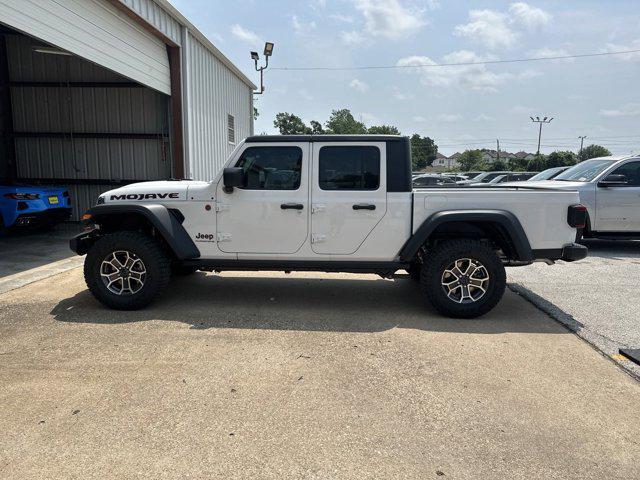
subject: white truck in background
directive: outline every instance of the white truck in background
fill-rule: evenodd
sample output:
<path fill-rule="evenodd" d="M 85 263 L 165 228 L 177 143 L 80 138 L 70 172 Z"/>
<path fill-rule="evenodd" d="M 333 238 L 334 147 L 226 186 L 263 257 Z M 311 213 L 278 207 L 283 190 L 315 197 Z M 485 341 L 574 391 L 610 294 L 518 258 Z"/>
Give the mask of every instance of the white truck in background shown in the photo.
<path fill-rule="evenodd" d="M 300 136 L 251 136 L 237 146 L 223 170 L 211 181 L 166 181 L 137 183 L 104 193 L 85 216 L 86 231 L 71 240 L 71 248 L 79 254 L 87 254 L 84 270 L 88 287 L 100 302 L 115 309 L 137 309 L 146 306 L 163 291 L 172 273 L 187 273 L 195 271 L 262 270 L 374 273 L 387 278 L 404 269 L 421 284 L 424 293 L 438 311 L 452 317 L 470 318 L 485 314 L 498 303 L 506 287 L 505 266 L 526 265 L 535 261 L 578 260 L 588 255 L 586 247 L 574 243 L 577 229 L 584 227 L 586 210 L 579 202 L 578 192 L 521 187 L 412 189 L 410 143 L 407 137 L 378 135 L 348 136 Z"/>

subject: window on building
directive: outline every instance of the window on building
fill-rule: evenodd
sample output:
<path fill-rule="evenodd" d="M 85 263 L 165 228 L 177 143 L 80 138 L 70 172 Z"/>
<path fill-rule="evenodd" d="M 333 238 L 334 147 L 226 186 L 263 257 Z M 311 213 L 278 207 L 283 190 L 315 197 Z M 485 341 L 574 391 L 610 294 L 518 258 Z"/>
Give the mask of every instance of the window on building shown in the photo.
<path fill-rule="evenodd" d="M 298 147 L 288 147 L 275 146 L 271 147 L 250 147 L 244 150 L 235 167 L 242 167 L 246 175 L 244 189 L 253 190 L 297 190 L 300 186 L 302 163 L 302 150 Z"/>
<path fill-rule="evenodd" d="M 378 148 L 373 146 L 328 146 L 320 148 L 319 157 L 319 185 L 322 190 L 377 190 L 380 184 L 380 152 Z"/>
<path fill-rule="evenodd" d="M 229 114 L 227 115 L 228 125 L 228 139 L 229 143 L 235 144 L 235 119 L 233 115 Z"/>

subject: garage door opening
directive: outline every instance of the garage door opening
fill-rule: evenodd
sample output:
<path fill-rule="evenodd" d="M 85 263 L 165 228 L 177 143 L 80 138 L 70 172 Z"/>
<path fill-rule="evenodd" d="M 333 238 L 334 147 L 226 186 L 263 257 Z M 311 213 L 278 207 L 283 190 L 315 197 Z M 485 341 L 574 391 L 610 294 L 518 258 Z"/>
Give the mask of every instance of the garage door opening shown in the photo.
<path fill-rule="evenodd" d="M 39 185 L 55 185 L 67 187 L 72 200 L 72 220 L 77 220 L 94 202 L 101 192 L 133 182 L 172 178 L 172 166 L 170 97 L 53 45 L 0 25 L 0 181 Z"/>

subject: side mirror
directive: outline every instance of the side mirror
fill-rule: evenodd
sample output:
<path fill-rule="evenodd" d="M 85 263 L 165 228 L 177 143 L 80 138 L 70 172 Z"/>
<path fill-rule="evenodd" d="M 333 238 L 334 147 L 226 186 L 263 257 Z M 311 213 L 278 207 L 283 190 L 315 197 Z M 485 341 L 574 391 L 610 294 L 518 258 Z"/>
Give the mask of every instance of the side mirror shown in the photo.
<path fill-rule="evenodd" d="M 623 186 L 628 184 L 628 179 L 626 175 L 620 174 L 610 174 L 597 184 L 601 187 L 608 187 Z"/>
<path fill-rule="evenodd" d="M 223 174 L 223 180 L 224 188 L 226 193 L 231 193 L 235 187 L 244 187 L 246 175 L 243 169 L 239 167 L 229 167 L 224 169 Z"/>

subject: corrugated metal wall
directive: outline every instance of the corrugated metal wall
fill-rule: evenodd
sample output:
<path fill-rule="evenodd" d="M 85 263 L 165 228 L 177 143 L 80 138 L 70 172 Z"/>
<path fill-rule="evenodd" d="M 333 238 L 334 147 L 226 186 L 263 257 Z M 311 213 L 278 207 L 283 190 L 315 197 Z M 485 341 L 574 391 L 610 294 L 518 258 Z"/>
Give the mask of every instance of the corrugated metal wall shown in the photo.
<path fill-rule="evenodd" d="M 183 73 L 184 87 L 188 106 L 186 112 L 188 125 L 187 132 L 187 177 L 199 180 L 211 180 L 222 167 L 235 146 L 227 141 L 227 114 L 235 116 L 235 133 L 236 143 L 250 135 L 252 119 L 251 90 L 240 78 L 233 73 L 208 49 L 193 36 L 188 33 L 186 45 L 186 60 Z"/>
<path fill-rule="evenodd" d="M 152 0 L 119 0 L 125 5 L 136 13 L 177 44 L 181 45 L 181 24 L 176 20 L 160 6 Z"/>
<path fill-rule="evenodd" d="M 15 138 L 18 177 L 25 179 L 61 179 L 60 184 L 65 184 L 64 179 L 77 180 L 68 182 L 74 201 L 74 218 L 78 218 L 95 200 L 99 192 L 114 188 L 113 182 L 143 180 L 165 179 L 171 176 L 170 150 L 168 140 L 168 97 L 151 89 L 133 84 L 126 79 L 77 57 L 41 54 L 34 52 L 32 47 L 37 41 L 21 35 L 6 35 L 12 98 L 14 130 L 19 133 Z M 38 85 L 38 82 L 63 82 L 62 86 Z M 87 82 L 81 86 L 67 86 L 65 82 Z M 94 185 L 72 185 L 83 181 Z M 135 139 L 136 134 L 147 134 Z"/>

